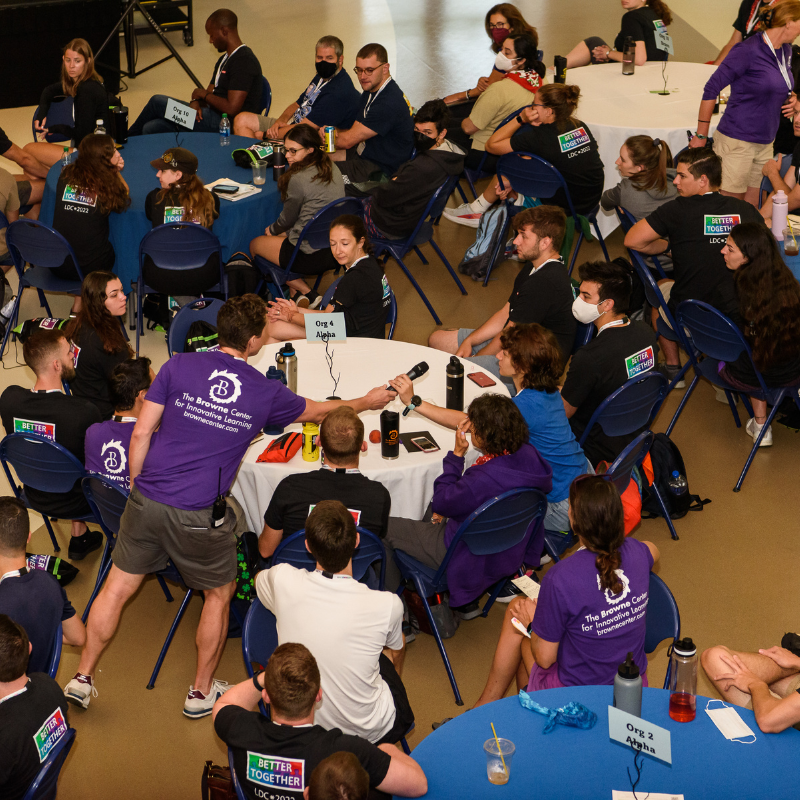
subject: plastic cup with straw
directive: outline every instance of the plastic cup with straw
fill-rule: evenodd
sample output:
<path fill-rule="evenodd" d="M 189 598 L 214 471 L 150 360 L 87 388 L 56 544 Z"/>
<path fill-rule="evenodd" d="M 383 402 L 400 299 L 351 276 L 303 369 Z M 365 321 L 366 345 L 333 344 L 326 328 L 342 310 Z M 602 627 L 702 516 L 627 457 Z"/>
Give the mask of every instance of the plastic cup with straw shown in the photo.
<path fill-rule="evenodd" d="M 483 746 L 487 756 L 487 771 L 489 782 L 499 785 L 505 784 L 509 781 L 510 775 L 509 766 L 515 750 L 514 744 L 510 740 L 498 738 L 493 722 L 490 722 L 494 738 L 486 741 Z"/>
<path fill-rule="evenodd" d="M 791 222 L 787 218 L 787 228 L 783 230 L 784 236 L 784 253 L 786 256 L 793 257 L 798 255 L 800 251 L 793 229 Z M 786 237 L 787 230 L 791 238 L 791 243 L 789 243 L 787 235 Z"/>

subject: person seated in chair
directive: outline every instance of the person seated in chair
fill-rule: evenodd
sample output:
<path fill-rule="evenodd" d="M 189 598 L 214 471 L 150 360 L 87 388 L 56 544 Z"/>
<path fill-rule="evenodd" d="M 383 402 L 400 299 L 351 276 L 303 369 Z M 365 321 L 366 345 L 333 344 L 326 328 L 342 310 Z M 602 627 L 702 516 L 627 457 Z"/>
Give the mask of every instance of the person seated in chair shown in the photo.
<path fill-rule="evenodd" d="M 304 123 L 318 130 L 326 125 L 346 130 L 352 126 L 360 105 L 360 97 L 343 65 L 343 42 L 335 36 L 325 36 L 317 41 L 315 48 L 315 74 L 307 88 L 297 101 L 290 104 L 278 118 L 242 111 L 234 120 L 234 133 L 251 138 L 283 141 L 287 133 L 296 125 Z"/>
<path fill-rule="evenodd" d="M 367 229 L 372 237 L 395 239 L 407 237 L 413 232 L 423 212 L 436 190 L 452 176 L 460 175 L 464 165 L 464 153 L 458 146 L 445 138 L 450 115 L 446 105 L 442 100 L 433 100 L 425 103 L 417 112 L 414 118 L 414 138 L 417 154 L 415 158 L 403 164 L 391 180 L 380 183 L 364 201 L 364 216 Z"/>
<path fill-rule="evenodd" d="M 337 727 L 323 726 L 314 706 L 326 701 L 317 660 L 302 643 L 283 643 L 275 649 L 263 670 L 229 689 L 215 704 L 212 713 L 216 734 L 233 750 L 233 767 L 246 797 L 255 800 L 265 794 L 258 786 L 279 791 L 281 797 L 301 799 L 313 796 L 314 786 L 319 784 L 319 772 L 329 771 L 331 759 L 349 756 L 358 770 L 366 770 L 366 788 L 401 797 L 419 797 L 427 792 L 427 780 L 420 766 L 410 757 L 388 743 L 372 744 L 363 737 L 344 733 Z M 255 776 L 250 765 L 254 757 L 262 762 L 293 763 L 293 771 L 259 771 Z M 259 700 L 269 706 L 269 718 L 258 712 Z M 356 799 L 348 794 L 348 800 Z"/>
<path fill-rule="evenodd" d="M 25 629 L 32 646 L 29 666 L 32 672 L 47 672 L 58 626 L 62 626 L 63 644 L 83 646 L 86 639 L 85 629 L 62 587 L 53 575 L 43 570 L 27 568 L 26 547 L 31 535 L 28 511 L 20 501 L 13 497 L 0 497 L 0 614 L 6 614 Z"/>
<path fill-rule="evenodd" d="M 399 742 L 415 719 L 400 678 L 405 654 L 402 629 L 403 607 L 400 598 L 391 593 L 373 590 L 353 579 L 352 561 L 359 539 L 353 516 L 340 501 L 324 500 L 316 505 L 306 521 L 306 546 L 318 564 L 313 573 L 284 563 L 259 572 L 255 581 L 258 598 L 277 618 L 278 643 L 293 641 L 305 645 L 314 655 L 320 668 L 323 697 L 316 714 L 317 722 L 325 728 L 340 728 L 343 732 L 363 737 L 376 744 Z"/>
<path fill-rule="evenodd" d="M 629 319 L 627 315 L 632 287 L 630 273 L 616 262 L 587 262 L 579 267 L 580 284 L 579 293 L 573 304 L 573 315 L 582 324 L 594 323 L 598 333 L 573 355 L 561 393 L 564 408 L 575 436 L 580 440 L 593 414 L 603 401 L 629 379 L 643 374 L 657 365 L 658 345 L 654 332 L 647 324 Z M 603 459 L 611 463 L 640 431 L 623 436 L 608 437 L 596 423 L 582 446 L 585 454 L 594 467 Z"/>
<path fill-rule="evenodd" d="M 265 559 L 271 556 L 282 539 L 304 528 L 310 510 L 321 500 L 341 500 L 353 515 L 357 526 L 365 528 L 381 538 L 386 535 L 391 499 L 389 492 L 382 483 L 367 478 L 359 472 L 359 453 L 368 449 L 364 437 L 364 424 L 351 407 L 342 406 L 329 412 L 321 423 L 320 442 L 324 455 L 324 462 L 319 470 L 289 475 L 280 482 L 274 492 L 264 516 L 265 525 L 259 540 L 259 552 Z"/>
<path fill-rule="evenodd" d="M 43 194 L 44 181 L 38 180 L 30 181 L 26 179 L 16 180 L 14 175 L 4 169 L 0 168 L 0 211 L 5 217 L 9 225 L 20 218 L 20 211 L 23 206 L 31 206 L 22 218 L 29 219 L 37 219 Z M 0 229 L 0 268 L 7 273 L 13 264 L 6 242 L 6 226 Z"/>
<path fill-rule="evenodd" d="M 566 218 L 562 208 L 547 205 L 523 210 L 511 219 L 516 235 L 514 243 L 521 258 L 526 261 L 515 279 L 513 290 L 506 304 L 476 329 L 461 328 L 437 330 L 429 338 L 428 345 L 470 360 L 502 379 L 496 357 L 501 348 L 500 337 L 504 329 L 516 324 L 537 323 L 552 331 L 558 340 L 562 355 L 562 363 L 566 363 L 574 343 L 576 324 L 571 310 L 573 297 L 570 279 L 559 253 L 565 232 Z M 511 381 L 506 376 L 505 383 L 513 388 Z"/>
<path fill-rule="evenodd" d="M 475 707 L 501 699 L 515 676 L 517 689 L 538 690 L 565 686 L 612 685 L 619 666 L 630 651 L 642 677 L 643 686 L 647 686 L 647 659 L 644 651 L 650 572 L 660 556 L 655 545 L 624 536 L 624 514 L 621 500 L 615 485 L 599 476 L 582 476 L 571 484 L 569 519 L 582 547 L 576 552 L 552 566 L 542 580 L 538 600 L 518 597 L 507 609 L 487 683 Z M 512 623 L 513 617 L 531 631 L 529 640 Z M 631 608 L 618 606 L 627 597 Z"/>
<path fill-rule="evenodd" d="M 238 31 L 238 19 L 235 13 L 228 9 L 218 9 L 211 14 L 204 25 L 211 44 L 222 55 L 215 64 L 212 80 L 206 88 L 193 89 L 190 105 L 197 113 L 191 130 L 203 132 L 218 132 L 223 113 L 227 114 L 232 129 L 236 115 L 241 111 L 258 113 L 262 107 L 263 80 L 261 66 L 253 51 L 241 41 Z M 164 117 L 171 98 L 165 95 L 153 95 L 128 131 L 129 136 L 158 133 L 187 131 L 185 127 Z"/>
<path fill-rule="evenodd" d="M 339 800 L 344 797 L 348 800 L 368 800 L 370 789 L 369 775 L 364 769 L 354 754 L 346 752 L 338 752 L 326 758 L 318 764 L 312 773 L 308 786 L 308 794 L 306 800 Z"/>
<path fill-rule="evenodd" d="M 131 436 L 136 422 L 142 410 L 146 393 L 155 377 L 148 358 L 143 356 L 136 359 L 129 359 L 119 364 L 113 369 L 110 379 L 110 397 L 114 410 L 111 419 L 93 425 L 87 430 L 85 440 L 85 464 L 87 472 L 96 473 L 125 492 L 130 493 L 130 462 L 129 453 Z"/>
<path fill-rule="evenodd" d="M 27 675 L 31 645 L 24 629 L 7 615 L 0 613 L 0 753 L 4 754 L 0 767 L 0 795 L 6 800 L 22 800 L 42 767 L 42 763 L 54 745 L 66 734 L 68 727 L 68 712 L 66 699 L 58 684 L 46 674 L 34 671 Z M 49 732 L 42 739 L 40 735 L 44 729 Z"/>
<path fill-rule="evenodd" d="M 32 390 L 19 386 L 9 386 L 0 396 L 0 417 L 7 434 L 20 433 L 36 434 L 62 445 L 84 464 L 84 440 L 87 429 L 102 418 L 95 405 L 87 400 L 63 394 L 62 381 L 69 382 L 76 376 L 70 346 L 62 331 L 41 330 L 29 337 L 23 345 L 23 359 L 37 378 Z M 88 553 L 102 546 L 103 536 L 100 531 L 90 531 L 84 523 L 73 518 L 91 515 L 78 480 L 71 491 L 61 494 L 24 487 L 27 500 L 37 512 L 72 521 L 69 554 L 70 560 L 82 560 Z"/>
<path fill-rule="evenodd" d="M 23 169 L 23 175 L 18 176 L 18 179 L 24 179 L 30 181 L 37 179 L 41 182 L 42 189 L 49 169 L 47 165 L 43 164 L 26 150 L 12 142 L 6 133 L 0 127 L 0 156 L 1 156 L 15 163 Z"/>

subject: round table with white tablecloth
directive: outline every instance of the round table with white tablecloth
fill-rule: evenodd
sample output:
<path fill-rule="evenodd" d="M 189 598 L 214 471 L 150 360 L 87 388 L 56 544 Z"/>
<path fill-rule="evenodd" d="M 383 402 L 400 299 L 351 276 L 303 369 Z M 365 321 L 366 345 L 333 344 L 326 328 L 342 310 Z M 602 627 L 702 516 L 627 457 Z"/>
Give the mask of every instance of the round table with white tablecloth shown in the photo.
<path fill-rule="evenodd" d="M 422 361 L 429 363 L 429 371 L 414 382 L 414 390 L 424 400 L 445 406 L 445 369 L 451 355 L 431 348 L 398 341 L 351 337 L 347 342 L 331 343 L 327 346 L 333 354 L 333 375 L 341 376 L 335 395 L 344 399 L 357 398 Z M 368 443 L 367 453 L 361 453 L 360 470 L 366 477 L 382 482 L 391 494 L 391 515 L 421 520 L 432 497 L 434 480 L 442 471 L 442 458 L 453 446 L 455 432 L 426 419 L 413 411 L 400 419 L 400 433 L 428 431 L 441 449 L 434 453 L 408 452 L 401 443 L 399 459 L 387 461 L 381 457 L 381 444 Z M 272 438 L 267 436 L 249 447 L 231 491 L 244 508 L 250 529 L 259 533 L 263 527 L 263 515 L 279 482 L 290 473 L 320 469 L 320 461 L 308 462 L 303 460 L 299 451 L 287 464 L 256 462 Z M 332 394 L 333 382 L 325 356 L 325 344 L 319 343 L 295 342 L 298 368 L 298 395 L 322 402 Z M 486 392 L 509 394 L 502 382 L 483 390 L 465 376 L 470 373 L 480 372 L 495 380 L 492 374 L 465 360 L 464 410 L 474 398 Z M 249 363 L 264 374 L 275 361 L 275 355 L 282 345 L 275 344 L 264 347 Z M 367 411 L 360 414 L 365 426 L 365 438 L 368 442 L 369 431 L 380 429 L 380 411 Z M 397 398 L 386 408 L 401 411 L 405 408 Z M 479 453 L 471 448 L 466 457 L 469 466 Z M 302 430 L 299 423 L 285 428 L 286 431 Z"/>
<path fill-rule="evenodd" d="M 576 114 L 589 127 L 597 142 L 605 173 L 604 191 L 615 186 L 621 179 L 615 165 L 621 145 L 631 136 L 645 134 L 666 141 L 674 156 L 688 145 L 686 130 L 696 131 L 698 110 L 705 84 L 717 67 L 706 64 L 670 61 L 666 62 L 652 62 L 636 67 L 634 75 L 622 75 L 620 62 L 593 65 L 567 71 L 567 83 L 580 86 L 581 96 Z M 604 237 L 619 225 L 615 213 L 601 211 L 597 220 Z M 709 131 L 713 135 L 721 116 L 714 114 Z M 665 82 L 670 95 L 660 95 Z"/>

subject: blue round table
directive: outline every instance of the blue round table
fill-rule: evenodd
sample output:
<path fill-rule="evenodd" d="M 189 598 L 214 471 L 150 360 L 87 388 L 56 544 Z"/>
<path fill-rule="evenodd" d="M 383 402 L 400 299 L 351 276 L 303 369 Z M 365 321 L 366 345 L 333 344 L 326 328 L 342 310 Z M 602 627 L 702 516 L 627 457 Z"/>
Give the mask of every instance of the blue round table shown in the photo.
<path fill-rule="evenodd" d="M 252 170 L 237 167 L 231 156 L 232 150 L 252 144 L 253 140 L 232 135 L 230 147 L 221 147 L 218 134 L 186 132 L 178 134 L 167 133 L 131 137 L 121 151 L 125 164 L 123 175 L 130 188 L 131 205 L 123 214 L 110 214 L 110 239 L 116 254 L 115 272 L 120 278 L 126 291 L 132 282 L 137 280 L 139 269 L 139 244 L 152 225 L 145 215 L 144 206 L 146 195 L 153 189 L 159 187 L 155 171 L 148 162 L 161 156 L 166 150 L 179 144 L 195 154 L 199 161 L 199 176 L 205 185 L 223 177 L 242 183 L 252 181 Z M 259 194 L 234 202 L 220 198 L 220 218 L 214 222 L 213 231 L 221 241 L 223 257 L 226 261 L 238 249 L 249 253 L 249 243 L 278 217 L 282 205 L 276 184 L 269 169 L 266 181 Z M 48 173 L 40 215 L 42 222 L 52 225 L 56 186 L 62 166 L 58 162 Z"/>
<path fill-rule="evenodd" d="M 784 242 L 780 241 L 778 244 L 782 256 L 785 263 L 798 281 L 800 281 L 800 255 L 796 256 L 786 256 L 784 248 Z"/>
<path fill-rule="evenodd" d="M 429 789 L 425 797 L 437 800 L 460 798 L 495 800 L 526 797 L 610 800 L 612 790 L 631 791 L 626 767 L 636 779 L 633 750 L 609 739 L 608 706 L 612 703 L 613 689 L 610 685 L 542 690 L 534 694 L 537 704 L 556 709 L 574 700 L 596 712 L 599 721 L 590 731 L 557 725 L 550 734 L 542 734 L 547 718 L 523 708 L 515 696 L 474 709 L 452 720 L 428 736 L 413 750 L 413 755 L 426 773 Z M 758 738 L 750 745 L 726 740 L 705 712 L 707 698 L 697 697 L 697 718 L 691 723 L 677 723 L 668 716 L 668 691 L 644 688 L 641 717 L 671 731 L 672 766 L 648 756 L 638 759 L 643 765 L 636 795 L 642 800 L 648 792 L 682 794 L 687 798 L 724 798 L 728 800 L 764 798 L 795 798 L 800 796 L 795 766 L 800 755 L 800 732 L 791 728 L 780 734 L 762 734 L 751 711 L 737 707 L 737 711 Z M 483 743 L 492 736 L 490 722 L 494 723 L 498 736 L 512 740 L 516 746 L 508 784 L 501 786 L 488 783 Z"/>

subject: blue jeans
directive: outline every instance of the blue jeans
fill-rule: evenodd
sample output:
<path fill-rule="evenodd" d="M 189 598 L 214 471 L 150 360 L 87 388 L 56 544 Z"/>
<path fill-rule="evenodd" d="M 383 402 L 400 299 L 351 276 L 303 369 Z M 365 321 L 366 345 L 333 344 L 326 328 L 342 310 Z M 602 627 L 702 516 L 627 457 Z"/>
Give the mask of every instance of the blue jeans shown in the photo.
<path fill-rule="evenodd" d="M 153 95 L 128 131 L 128 136 L 186 131 L 187 129 L 165 118 L 167 103 L 171 98 L 164 95 Z M 214 109 L 206 106 L 202 111 L 202 119 L 196 119 L 193 128 L 194 132 L 218 132 L 221 119 L 221 114 Z"/>

